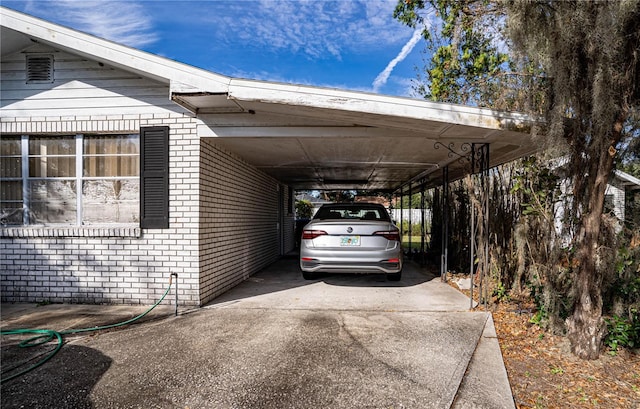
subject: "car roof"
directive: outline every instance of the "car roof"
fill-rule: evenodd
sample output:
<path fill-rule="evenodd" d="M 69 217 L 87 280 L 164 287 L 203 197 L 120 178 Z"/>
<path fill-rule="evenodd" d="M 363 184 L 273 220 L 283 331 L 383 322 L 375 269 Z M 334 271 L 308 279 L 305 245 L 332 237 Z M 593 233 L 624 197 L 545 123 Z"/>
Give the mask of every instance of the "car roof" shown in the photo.
<path fill-rule="evenodd" d="M 324 204 L 320 207 L 380 207 L 385 208 L 381 204 L 364 202 L 358 202 L 354 203 L 334 203 Z"/>

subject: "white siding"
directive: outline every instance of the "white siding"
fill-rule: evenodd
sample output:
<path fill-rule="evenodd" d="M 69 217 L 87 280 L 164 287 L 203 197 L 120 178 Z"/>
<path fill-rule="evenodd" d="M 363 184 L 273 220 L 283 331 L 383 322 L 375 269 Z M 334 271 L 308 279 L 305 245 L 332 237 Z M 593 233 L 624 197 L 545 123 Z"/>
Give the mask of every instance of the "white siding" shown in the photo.
<path fill-rule="evenodd" d="M 615 181 L 613 181 L 612 184 L 607 185 L 607 188 L 605 194 L 608 200 L 610 200 L 610 204 L 612 207 L 613 212 L 618 220 L 623 221 L 625 220 L 625 190 L 615 185 Z"/>
<path fill-rule="evenodd" d="M 125 71 L 113 68 L 96 61 L 89 61 L 83 58 L 36 44 L 25 52 L 13 54 L 2 58 L 0 69 L 0 80 L 2 117 L 60 117 L 64 116 L 87 117 L 98 115 L 132 115 L 166 113 L 170 112 L 188 113 L 169 100 L 169 86 Z M 26 53 L 37 53 L 52 54 L 54 59 L 54 83 L 26 84 Z"/>

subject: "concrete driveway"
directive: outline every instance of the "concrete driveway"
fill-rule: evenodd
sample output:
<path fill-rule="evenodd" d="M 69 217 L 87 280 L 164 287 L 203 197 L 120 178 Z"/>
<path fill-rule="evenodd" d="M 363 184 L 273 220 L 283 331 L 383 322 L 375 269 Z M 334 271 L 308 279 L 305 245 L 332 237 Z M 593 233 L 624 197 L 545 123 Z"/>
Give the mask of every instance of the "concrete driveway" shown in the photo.
<path fill-rule="evenodd" d="M 181 309 L 178 317 L 172 316 L 172 307 L 161 306 L 138 323 L 116 330 L 68 337 L 62 350 L 46 364 L 23 376 L 2 384 L 2 408 L 431 408 L 514 408 L 513 402 L 490 314 L 469 311 L 469 299 L 411 263 L 406 266 L 402 282 L 388 282 L 382 275 L 326 276 L 314 281 L 303 281 L 294 259 L 283 259 L 204 307 L 191 310 Z M 31 305 L 2 305 L 2 328 L 43 327 L 59 330 L 122 321 L 143 311 L 144 307 L 54 305 L 39 307 Z M 17 338 L 4 336 L 2 346 L 2 376 L 14 363 L 38 353 L 16 349 Z"/>

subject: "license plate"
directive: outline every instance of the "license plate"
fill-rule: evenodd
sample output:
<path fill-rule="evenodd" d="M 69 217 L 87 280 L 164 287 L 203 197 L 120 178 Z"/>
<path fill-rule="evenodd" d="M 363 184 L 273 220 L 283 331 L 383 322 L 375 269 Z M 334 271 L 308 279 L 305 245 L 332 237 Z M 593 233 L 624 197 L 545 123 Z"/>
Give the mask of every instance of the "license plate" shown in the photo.
<path fill-rule="evenodd" d="M 340 246 L 360 246 L 360 236 L 341 236 L 340 239 Z"/>

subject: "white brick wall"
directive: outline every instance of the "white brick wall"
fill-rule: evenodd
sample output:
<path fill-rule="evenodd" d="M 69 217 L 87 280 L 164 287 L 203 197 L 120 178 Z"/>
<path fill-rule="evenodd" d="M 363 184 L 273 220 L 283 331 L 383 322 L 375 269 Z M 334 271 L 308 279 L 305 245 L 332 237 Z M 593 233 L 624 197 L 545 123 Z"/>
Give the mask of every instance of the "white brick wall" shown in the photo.
<path fill-rule="evenodd" d="M 16 227 L 0 229 L 0 286 L 2 302 L 61 302 L 151 304 L 163 294 L 172 272 L 178 273 L 179 303 L 185 305 L 203 305 L 277 259 L 281 252 L 278 226 L 279 188 L 284 193 L 283 254 L 294 249 L 294 218 L 288 211 L 289 190 L 267 175 L 214 145 L 213 140 L 203 138 L 201 148 L 196 131 L 197 120 L 177 113 L 170 115 L 154 115 L 65 118 L 52 117 L 24 119 L 0 118 L 0 133 L 5 134 L 34 134 L 36 129 L 64 129 L 67 134 L 108 129 L 114 132 L 138 132 L 141 126 L 168 125 L 170 129 L 170 229 L 144 231 L 135 225 L 106 228 L 86 227 Z M 165 304 L 174 301 L 172 296 L 166 299 Z"/>
<path fill-rule="evenodd" d="M 39 226 L 0 228 L 0 296 L 3 302 L 25 302 L 154 303 L 164 292 L 172 272 L 178 273 L 179 303 L 197 305 L 208 301 L 276 259 L 280 251 L 280 239 L 276 229 L 278 210 L 277 182 L 239 159 L 206 143 L 201 156 L 197 126 L 203 123 L 171 101 L 167 85 L 112 67 L 36 43 L 30 51 L 56 53 L 55 62 L 66 61 L 65 75 L 75 80 L 80 87 L 61 92 L 59 86 L 68 80 L 62 75 L 52 84 L 24 84 L 25 57 L 21 52 L 2 58 L 0 74 L 4 83 L 14 91 L 22 90 L 29 98 L 17 100 L 7 99 L 1 93 L 0 130 L 1 135 L 71 135 L 81 133 L 138 133 L 141 126 L 170 126 L 170 229 L 144 230 L 135 225 L 112 226 L 108 228 L 61 226 Z M 285 232 L 284 250 L 293 248 L 292 221 L 286 213 L 282 228 Z M 83 78 L 100 79 L 100 86 L 96 86 Z"/>
<path fill-rule="evenodd" d="M 239 283 L 277 259 L 280 254 L 280 239 L 278 227 L 279 217 L 279 189 L 289 190 L 284 186 L 279 186 L 277 181 L 231 154 L 217 147 L 214 139 L 202 138 L 201 143 L 201 163 L 200 176 L 201 184 L 200 207 L 201 216 L 200 241 L 200 261 L 201 265 L 200 282 L 202 303 L 207 302 Z M 285 252 L 292 249 L 293 235 L 285 231 Z M 290 216 L 285 213 L 285 225 L 293 223 Z M 285 202 L 283 212 L 288 211 Z"/>
<path fill-rule="evenodd" d="M 165 290 L 172 272 L 178 273 L 179 303 L 194 305 L 200 304 L 199 284 L 198 233 L 199 150 L 195 119 L 178 113 L 167 114 L 121 115 L 86 117 L 0 118 L 0 131 L 3 135 L 44 133 L 36 130 L 51 130 L 55 133 L 70 134 L 108 129 L 113 132 L 138 133 L 140 126 L 169 125 L 170 132 L 170 228 L 163 230 L 142 230 L 137 226 L 120 226 L 109 229 L 72 227 L 33 227 L 0 229 L 0 281 L 2 302 L 67 302 L 149 304 L 155 302 Z"/>

